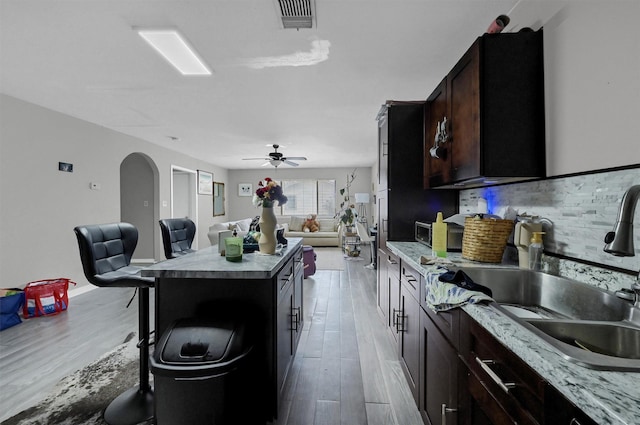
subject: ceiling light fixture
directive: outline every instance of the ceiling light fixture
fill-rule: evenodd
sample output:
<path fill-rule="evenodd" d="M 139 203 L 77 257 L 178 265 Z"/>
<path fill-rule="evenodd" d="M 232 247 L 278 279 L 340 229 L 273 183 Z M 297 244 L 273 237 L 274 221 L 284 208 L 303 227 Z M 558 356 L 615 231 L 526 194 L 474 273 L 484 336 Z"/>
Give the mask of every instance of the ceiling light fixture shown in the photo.
<path fill-rule="evenodd" d="M 184 75 L 211 75 L 212 73 L 205 63 L 189 45 L 182 35 L 176 29 L 143 29 L 135 28 L 139 35 L 146 41 L 172 65 L 180 72 Z"/>

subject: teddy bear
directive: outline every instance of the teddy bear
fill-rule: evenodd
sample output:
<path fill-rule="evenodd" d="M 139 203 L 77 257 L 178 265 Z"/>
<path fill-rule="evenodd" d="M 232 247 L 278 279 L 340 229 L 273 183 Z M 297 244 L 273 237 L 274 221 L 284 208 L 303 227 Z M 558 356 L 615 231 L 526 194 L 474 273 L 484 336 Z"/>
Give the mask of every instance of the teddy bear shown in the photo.
<path fill-rule="evenodd" d="M 305 222 L 302 228 L 303 232 L 317 232 L 319 229 L 319 223 L 316 218 L 318 216 L 315 214 L 309 214 L 307 217 Z"/>

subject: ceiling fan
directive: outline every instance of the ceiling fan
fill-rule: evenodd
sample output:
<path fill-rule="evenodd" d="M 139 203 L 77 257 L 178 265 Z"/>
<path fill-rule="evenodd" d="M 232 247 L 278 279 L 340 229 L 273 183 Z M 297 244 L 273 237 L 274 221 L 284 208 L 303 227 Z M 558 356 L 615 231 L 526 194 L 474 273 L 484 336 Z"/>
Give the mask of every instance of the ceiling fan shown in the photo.
<path fill-rule="evenodd" d="M 270 153 L 269 153 L 267 157 L 255 158 L 243 158 L 243 160 L 264 160 L 268 161 L 261 166 L 271 165 L 276 168 L 283 163 L 293 166 L 298 166 L 299 164 L 291 160 L 307 160 L 307 157 L 284 157 L 282 152 L 278 152 L 279 144 L 275 144 L 271 145 L 275 151 Z"/>

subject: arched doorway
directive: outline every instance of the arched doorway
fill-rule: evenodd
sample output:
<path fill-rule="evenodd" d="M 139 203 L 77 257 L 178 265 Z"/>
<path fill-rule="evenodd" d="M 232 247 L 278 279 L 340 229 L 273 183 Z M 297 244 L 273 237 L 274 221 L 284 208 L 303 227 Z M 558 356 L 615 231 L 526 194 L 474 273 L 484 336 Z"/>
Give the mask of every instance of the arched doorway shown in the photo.
<path fill-rule="evenodd" d="M 137 247 L 134 254 L 134 260 L 144 263 L 149 262 L 154 262 L 158 255 L 156 239 L 159 235 L 159 227 L 157 223 L 159 219 L 159 206 L 157 201 L 159 192 L 158 173 L 157 167 L 150 157 L 141 153 L 132 153 L 123 160 L 120 167 L 120 190 L 121 220 L 131 223 L 137 227 L 139 234 Z"/>

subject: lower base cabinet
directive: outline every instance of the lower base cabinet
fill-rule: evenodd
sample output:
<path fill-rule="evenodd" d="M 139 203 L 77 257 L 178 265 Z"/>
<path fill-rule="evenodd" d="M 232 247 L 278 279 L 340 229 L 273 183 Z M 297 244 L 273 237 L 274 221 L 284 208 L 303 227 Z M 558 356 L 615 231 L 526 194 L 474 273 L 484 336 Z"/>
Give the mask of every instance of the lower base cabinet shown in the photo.
<path fill-rule="evenodd" d="M 303 273 L 302 250 L 301 248 L 284 267 L 278 278 L 279 291 L 278 295 L 276 316 L 277 339 L 276 344 L 277 350 L 276 371 L 277 392 L 282 393 L 284 384 L 295 354 L 303 325 L 303 313 L 302 309 L 303 297 Z"/>
<path fill-rule="evenodd" d="M 460 410 L 458 400 L 464 398 L 459 395 L 459 390 L 464 388 L 460 383 L 461 377 L 465 372 L 465 367 L 454 348 L 441 332 L 425 311 L 421 309 L 420 325 L 420 393 L 418 406 L 424 423 L 429 425 L 444 424 L 455 424 L 460 423 Z"/>
<path fill-rule="evenodd" d="M 378 301 L 386 323 L 397 344 L 400 363 L 424 423 L 430 425 L 596 425 L 594 421 L 569 401 L 522 360 L 494 337 L 463 310 L 457 309 L 435 313 L 428 308 L 423 301 L 424 281 L 415 270 L 399 261 L 400 267 L 393 256 L 381 255 L 379 290 L 385 289 Z"/>

